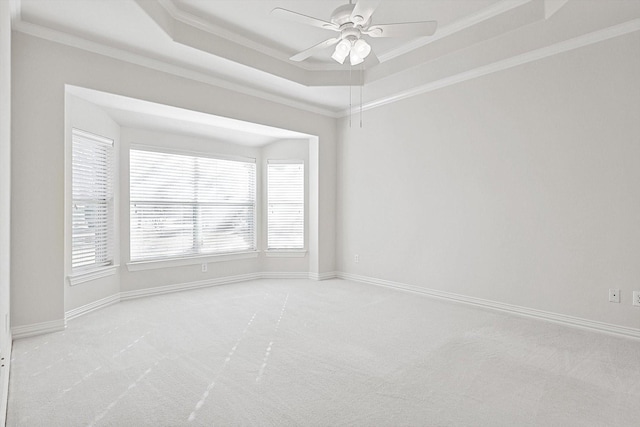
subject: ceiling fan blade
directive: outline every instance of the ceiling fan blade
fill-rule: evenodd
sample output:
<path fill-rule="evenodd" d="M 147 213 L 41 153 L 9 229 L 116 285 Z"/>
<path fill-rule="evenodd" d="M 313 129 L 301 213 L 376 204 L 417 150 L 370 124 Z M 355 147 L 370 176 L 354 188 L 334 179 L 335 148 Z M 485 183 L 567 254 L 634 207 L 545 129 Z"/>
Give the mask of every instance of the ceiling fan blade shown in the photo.
<path fill-rule="evenodd" d="M 302 61 L 325 49 L 326 48 L 336 44 L 342 39 L 339 38 L 331 38 L 309 48 L 289 58 L 291 61 L 298 62 Z"/>
<path fill-rule="evenodd" d="M 421 22 L 412 22 L 392 24 L 371 25 L 366 31 L 362 32 L 372 37 L 411 37 L 430 36 L 434 34 L 437 28 L 437 21 L 423 21 Z"/>
<path fill-rule="evenodd" d="M 333 23 L 325 21 L 285 9 L 281 8 L 275 8 L 271 11 L 271 15 L 284 19 L 291 21 L 313 26 L 321 28 L 335 31 L 339 31 L 339 26 Z"/>
<path fill-rule="evenodd" d="M 363 24 L 367 22 L 371 17 L 371 16 L 382 0 L 358 0 L 356 3 L 351 15 L 351 22 L 358 24 Z"/>

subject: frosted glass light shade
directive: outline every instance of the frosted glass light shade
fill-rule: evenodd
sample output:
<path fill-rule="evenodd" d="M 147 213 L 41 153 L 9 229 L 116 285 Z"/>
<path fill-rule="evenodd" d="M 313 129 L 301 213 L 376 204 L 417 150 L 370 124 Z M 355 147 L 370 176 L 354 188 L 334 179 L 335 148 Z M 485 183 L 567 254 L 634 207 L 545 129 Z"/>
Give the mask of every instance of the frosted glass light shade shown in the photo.
<path fill-rule="evenodd" d="M 370 53 L 371 51 L 371 47 L 366 41 L 362 39 L 358 39 L 354 44 L 352 50 L 359 57 L 363 59 L 367 57 Z"/>
<path fill-rule="evenodd" d="M 351 41 L 344 39 L 338 43 L 334 52 L 332 58 L 341 64 L 343 64 L 346 58 L 351 50 Z"/>

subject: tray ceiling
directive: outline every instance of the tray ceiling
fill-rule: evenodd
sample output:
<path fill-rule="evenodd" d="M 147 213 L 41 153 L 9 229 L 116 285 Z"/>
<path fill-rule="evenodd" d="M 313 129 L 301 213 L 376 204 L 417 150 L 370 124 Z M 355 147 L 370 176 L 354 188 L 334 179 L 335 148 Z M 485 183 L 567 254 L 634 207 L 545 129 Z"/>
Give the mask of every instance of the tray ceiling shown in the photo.
<path fill-rule="evenodd" d="M 330 59 L 330 50 L 299 63 L 288 61 L 290 56 L 332 36 L 332 32 L 279 19 L 268 13 L 278 6 L 328 21 L 334 9 L 348 1 L 342 0 L 61 0 L 12 0 L 14 14 L 13 25 L 16 30 L 164 70 L 298 107 L 333 116 L 344 114 L 349 104 L 349 87 L 365 84 L 364 103 L 368 107 L 395 100 L 416 92 L 432 90 L 489 72 L 533 60 L 609 38 L 640 30 L 640 0 L 383 0 L 374 15 L 374 24 L 437 19 L 439 26 L 434 36 L 414 39 L 369 39 L 377 58 L 368 58 L 363 67 L 340 65 Z"/>

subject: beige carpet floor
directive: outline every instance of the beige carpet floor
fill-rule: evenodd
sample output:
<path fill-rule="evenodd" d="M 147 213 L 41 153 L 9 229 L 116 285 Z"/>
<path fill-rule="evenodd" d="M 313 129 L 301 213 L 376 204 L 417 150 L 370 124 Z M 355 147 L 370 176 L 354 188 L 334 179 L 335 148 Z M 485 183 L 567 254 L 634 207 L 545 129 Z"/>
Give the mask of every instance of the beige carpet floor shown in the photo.
<path fill-rule="evenodd" d="M 260 280 L 123 302 L 73 320 L 63 332 L 14 341 L 7 426 L 251 426 L 640 426 L 640 342 L 423 297 L 418 295 L 346 281 Z"/>

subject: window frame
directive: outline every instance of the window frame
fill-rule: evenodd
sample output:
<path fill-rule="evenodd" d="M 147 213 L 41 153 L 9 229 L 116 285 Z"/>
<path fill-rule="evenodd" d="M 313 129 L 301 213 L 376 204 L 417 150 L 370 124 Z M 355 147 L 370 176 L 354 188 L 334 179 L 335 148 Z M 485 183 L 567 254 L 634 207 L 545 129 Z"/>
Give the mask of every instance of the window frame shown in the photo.
<path fill-rule="evenodd" d="M 128 211 L 129 215 L 129 260 L 126 264 L 129 271 L 138 271 L 158 268 L 173 267 L 231 260 L 257 257 L 259 252 L 257 248 L 259 227 L 257 212 L 259 200 L 258 195 L 258 171 L 256 158 L 187 150 L 183 150 L 166 147 L 153 146 L 133 143 L 129 148 L 129 189 Z M 131 207 L 134 202 L 131 197 L 132 174 L 131 165 L 131 154 L 133 150 L 151 152 L 163 154 L 203 158 L 226 161 L 231 161 L 253 164 L 253 203 L 251 213 L 253 220 L 253 238 L 252 247 L 246 250 L 240 250 L 218 253 L 194 252 L 181 254 L 176 256 L 157 257 L 142 259 L 132 259 L 132 218 Z M 192 241 L 192 248 L 198 247 Z"/>
<path fill-rule="evenodd" d="M 117 209 L 115 172 L 117 147 L 114 139 L 81 129 L 73 126 L 70 133 L 70 178 L 69 182 L 70 218 L 70 262 L 68 279 L 71 286 L 115 274 L 117 268 L 116 261 L 116 209 Z M 76 137 L 84 138 L 93 142 L 107 146 L 106 153 L 105 188 L 100 189 L 105 193 L 105 199 L 82 199 L 89 203 L 104 204 L 106 214 L 105 229 L 102 234 L 105 240 L 103 244 L 105 257 L 104 261 L 77 267 L 73 266 L 74 237 L 73 212 L 77 203 L 82 200 L 74 198 L 74 149 L 79 142 Z"/>
<path fill-rule="evenodd" d="M 307 250 L 307 243 L 308 203 L 307 199 L 308 195 L 307 172 L 306 161 L 302 159 L 277 159 L 267 159 L 265 171 L 265 228 L 265 255 L 268 257 L 305 257 Z M 302 247 L 291 247 L 287 248 L 283 247 L 269 247 L 269 212 L 271 204 L 269 198 L 269 165 L 277 165 L 279 164 L 285 164 L 302 165 L 303 170 L 302 177 L 302 188 L 303 192 L 302 199 Z"/>

